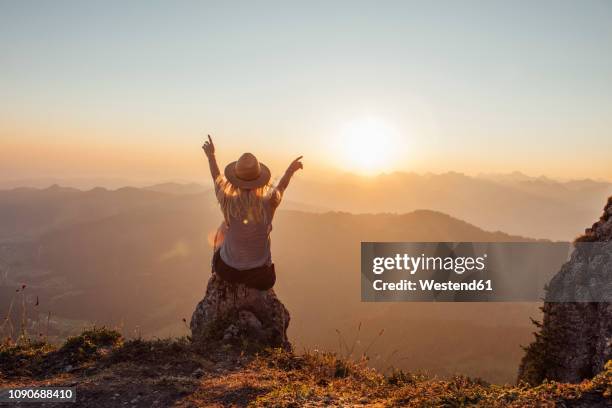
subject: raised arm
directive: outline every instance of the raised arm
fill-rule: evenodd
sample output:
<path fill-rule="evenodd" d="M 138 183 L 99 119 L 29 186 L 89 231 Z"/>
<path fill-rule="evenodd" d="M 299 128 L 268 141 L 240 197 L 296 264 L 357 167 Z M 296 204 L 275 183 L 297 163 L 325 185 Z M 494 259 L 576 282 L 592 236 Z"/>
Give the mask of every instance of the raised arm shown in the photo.
<path fill-rule="evenodd" d="M 215 152 L 215 148 L 212 140 L 210 135 L 208 135 L 208 140 L 204 142 L 202 147 L 208 159 L 211 175 L 213 179 L 213 183 L 215 183 L 220 174 L 220 170 L 216 161 Z"/>
<path fill-rule="evenodd" d="M 299 160 L 301 160 L 303 156 L 300 156 L 292 162 L 287 169 L 285 173 L 279 182 L 277 188 L 281 194 L 285 191 L 289 183 L 291 178 L 296 171 L 303 168 L 303 163 Z"/>

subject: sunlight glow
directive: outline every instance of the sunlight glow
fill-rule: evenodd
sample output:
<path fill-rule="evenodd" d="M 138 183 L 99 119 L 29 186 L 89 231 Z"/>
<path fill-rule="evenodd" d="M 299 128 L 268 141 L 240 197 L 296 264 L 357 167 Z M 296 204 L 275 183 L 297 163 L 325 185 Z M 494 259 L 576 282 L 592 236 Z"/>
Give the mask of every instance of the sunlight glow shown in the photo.
<path fill-rule="evenodd" d="M 351 171 L 363 174 L 373 174 L 393 169 L 400 141 L 395 130 L 382 120 L 375 118 L 366 118 L 353 121 L 346 124 L 342 129 L 340 133 L 339 144 L 337 151 L 341 156 L 341 165 Z"/>

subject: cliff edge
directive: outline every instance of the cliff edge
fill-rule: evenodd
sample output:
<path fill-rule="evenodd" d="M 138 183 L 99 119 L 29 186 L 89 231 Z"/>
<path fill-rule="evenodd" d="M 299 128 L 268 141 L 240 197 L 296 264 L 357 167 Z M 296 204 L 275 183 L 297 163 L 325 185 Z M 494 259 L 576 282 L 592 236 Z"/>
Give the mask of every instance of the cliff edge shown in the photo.
<path fill-rule="evenodd" d="M 533 321 L 539 329 L 535 336 L 535 341 L 526 348 L 526 353 L 519 368 L 518 379 L 534 385 L 540 383 L 546 379 L 565 382 L 576 383 L 593 377 L 604 370 L 605 365 L 612 357 L 612 274 L 612 197 L 610 197 L 599 220 L 586 230 L 584 234 L 576 239 L 576 247 L 570 259 L 553 278 L 547 288 L 547 293 L 543 307 L 544 317 L 541 323 Z"/>

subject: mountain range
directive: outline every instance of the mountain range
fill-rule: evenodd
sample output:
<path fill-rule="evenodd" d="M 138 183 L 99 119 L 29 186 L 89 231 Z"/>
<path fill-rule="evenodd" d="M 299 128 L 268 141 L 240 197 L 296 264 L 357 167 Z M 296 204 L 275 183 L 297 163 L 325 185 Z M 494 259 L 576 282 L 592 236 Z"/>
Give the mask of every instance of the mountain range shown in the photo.
<path fill-rule="evenodd" d="M 422 209 L 440 211 L 488 230 L 498 230 L 512 234 L 552 240 L 571 240 L 584 231 L 584 226 L 591 222 L 593 214 L 599 213 L 601 204 L 612 192 L 612 183 L 590 179 L 561 181 L 542 176 L 533 177 L 517 172 L 506 174 L 481 174 L 474 176 L 453 172 L 438 174 L 423 174 L 399 172 L 369 177 L 333 172 L 324 178 L 313 179 L 299 176 L 292 184 L 283 208 L 320 213 L 331 211 L 338 211 L 354 213 L 393 213 L 400 214 Z M 139 189 L 151 192 L 176 195 L 203 194 L 210 191 L 209 181 L 205 178 L 202 183 L 187 182 L 181 183 L 173 182 L 145 185 Z M 86 191 L 91 199 L 103 194 L 99 187 Z M 27 185 L 41 186 L 43 181 L 27 180 Z M 0 202 L 7 199 L 6 193 L 0 192 Z M 85 181 L 67 180 L 83 186 Z M 130 189 L 120 188 L 124 195 L 128 195 Z M 5 183 L 0 186 L 14 186 L 16 182 Z M 47 207 L 39 209 L 45 212 L 52 211 Z M 11 190 L 10 196 L 22 189 Z M 151 194 L 149 199 L 156 200 L 155 195 Z M 30 188 L 21 193 L 26 196 Z M 11 229 L 10 234 L 17 232 Z M 61 189 L 56 187 L 49 190 Z"/>
<path fill-rule="evenodd" d="M 24 292 L 33 331 L 40 327 L 40 318 L 52 313 L 51 330 L 60 337 L 91 324 L 119 327 L 127 335 L 165 336 L 183 334 L 187 330 L 182 318 L 188 319 L 196 303 L 203 295 L 210 272 L 211 246 L 215 231 L 222 219 L 211 191 L 192 192 L 193 187 L 166 185 L 162 187 L 80 190 L 55 186 L 45 189 L 17 189 L 0 192 L 0 310 L 7 310 L 17 288 L 26 285 Z M 529 317 L 540 315 L 536 304 L 399 303 L 365 304 L 360 301 L 359 249 L 361 241 L 525 241 L 529 238 L 498 232 L 490 232 L 438 211 L 418 210 L 406 213 L 353 214 L 345 212 L 310 212 L 288 209 L 304 205 L 284 201 L 275 218 L 272 243 L 278 278 L 275 290 L 292 314 L 289 336 L 297 348 L 339 350 L 339 343 L 355 344 L 355 353 L 368 349 L 374 357 L 370 363 L 382 369 L 396 367 L 427 370 L 432 373 L 445 376 L 460 372 L 498 382 L 513 382 L 522 351 L 520 345 L 530 342 L 532 326 Z M 294 199 L 293 189 L 287 196 Z"/>

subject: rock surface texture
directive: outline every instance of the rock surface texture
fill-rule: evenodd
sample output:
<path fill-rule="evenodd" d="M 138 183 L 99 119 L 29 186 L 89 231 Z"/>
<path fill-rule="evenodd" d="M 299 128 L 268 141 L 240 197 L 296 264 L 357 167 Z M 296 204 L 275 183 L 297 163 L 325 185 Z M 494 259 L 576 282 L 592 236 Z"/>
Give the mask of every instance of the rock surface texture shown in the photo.
<path fill-rule="evenodd" d="M 206 293 L 203 300 L 199 302 L 192 316 L 190 325 L 193 342 L 219 341 L 228 344 L 264 347 L 268 346 L 279 347 L 289 350 L 291 346 L 287 336 L 287 330 L 290 319 L 290 314 L 283 304 L 279 301 L 273 289 L 262 291 L 249 288 L 243 285 L 227 283 L 213 273 L 208 282 Z"/>
<path fill-rule="evenodd" d="M 612 196 L 608 201 L 601 219 L 576 240 L 576 247 L 570 259 L 550 282 L 543 308 L 544 316 L 542 323 L 534 322 L 539 329 L 534 342 L 526 348 L 526 352 L 519 369 L 518 379 L 533 384 L 541 383 L 544 379 L 575 383 L 592 377 L 603 370 L 606 362 L 612 358 L 612 268 Z M 554 300 L 573 300 L 569 302 L 551 302 Z M 603 299 L 608 301 L 593 301 Z"/>

